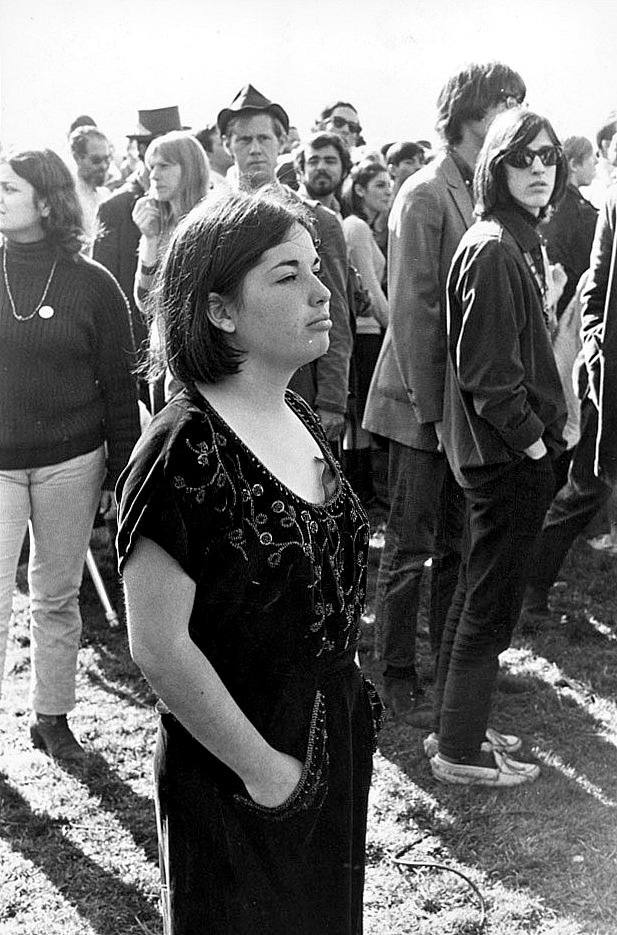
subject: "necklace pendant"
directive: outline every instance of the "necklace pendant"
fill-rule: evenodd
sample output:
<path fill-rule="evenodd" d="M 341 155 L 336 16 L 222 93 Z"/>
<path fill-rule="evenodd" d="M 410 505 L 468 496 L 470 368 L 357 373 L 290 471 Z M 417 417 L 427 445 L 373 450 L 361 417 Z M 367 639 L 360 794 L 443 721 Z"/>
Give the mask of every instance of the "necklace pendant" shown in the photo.
<path fill-rule="evenodd" d="M 44 305 L 39 308 L 38 312 L 39 318 L 46 320 L 50 319 L 54 316 L 55 312 L 54 308 L 49 305 Z"/>

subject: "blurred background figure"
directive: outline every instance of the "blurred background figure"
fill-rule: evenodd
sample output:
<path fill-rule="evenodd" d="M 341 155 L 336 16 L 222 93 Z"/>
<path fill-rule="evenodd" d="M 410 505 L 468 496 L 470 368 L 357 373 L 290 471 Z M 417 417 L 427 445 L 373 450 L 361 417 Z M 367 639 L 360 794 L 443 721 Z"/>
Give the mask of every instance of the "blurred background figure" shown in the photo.
<path fill-rule="evenodd" d="M 210 124 L 203 129 L 195 133 L 195 137 L 200 143 L 207 154 L 210 170 L 210 185 L 212 192 L 218 194 L 231 192 L 231 187 L 226 177 L 228 171 L 233 164 L 233 159 L 223 144 L 219 130 L 216 124 Z"/>
<path fill-rule="evenodd" d="M 85 756 L 67 723 L 67 713 L 75 706 L 75 674 L 82 623 L 77 599 L 96 508 L 107 521 L 115 517 L 114 485 L 139 434 L 136 387 L 131 372 L 133 349 L 127 303 L 112 275 L 80 254 L 84 239 L 80 208 L 71 172 L 53 151 L 25 151 L 0 161 L 0 231 L 2 235 L 2 365 L 0 369 L 0 676 L 3 668 L 16 570 L 27 527 L 31 538 L 28 577 L 31 611 L 31 736 L 33 744 L 54 757 L 76 761 Z"/>
<path fill-rule="evenodd" d="M 314 124 L 314 131 L 323 130 L 337 134 L 343 141 L 348 151 L 365 143 L 361 135 L 362 130 L 357 111 L 353 105 L 347 102 L 338 101 L 323 108 Z"/>
<path fill-rule="evenodd" d="M 343 196 L 343 228 L 351 265 L 357 269 L 371 300 L 370 309 L 363 315 L 356 318 L 356 332 L 353 351 L 354 382 L 349 411 L 349 426 L 346 434 L 344 460 L 346 471 L 352 485 L 367 506 L 375 499 L 372 458 L 373 439 L 371 433 L 362 428 L 362 419 L 368 391 L 389 318 L 388 303 L 386 293 L 387 226 L 392 184 L 388 171 L 382 163 L 368 161 L 352 167 Z"/>
<path fill-rule="evenodd" d="M 83 227 L 87 240 L 87 252 L 91 256 L 96 235 L 97 223 L 96 219 L 99 205 L 110 196 L 110 190 L 104 186 L 112 159 L 110 143 L 106 136 L 95 126 L 86 125 L 75 128 L 70 134 L 69 141 L 72 155 L 76 165 L 76 189 L 83 216 Z"/>
<path fill-rule="evenodd" d="M 425 163 L 424 149 L 418 143 L 410 142 L 399 142 L 391 145 L 385 155 L 385 161 L 391 178 L 393 182 L 392 196 L 393 200 L 404 181 L 420 169 Z"/>
<path fill-rule="evenodd" d="M 599 210 L 603 207 L 606 196 L 607 190 L 617 179 L 617 112 L 612 112 L 596 133 L 597 157 L 597 164 L 595 176 L 592 182 L 584 188 L 583 193 L 588 200 Z"/>
<path fill-rule="evenodd" d="M 570 136 L 563 142 L 563 149 L 568 165 L 568 180 L 564 195 L 541 231 L 547 241 L 547 251 L 551 263 L 560 263 L 567 276 L 567 281 L 557 305 L 557 318 L 559 319 L 574 295 L 580 276 L 589 266 L 589 260 L 598 213 L 595 207 L 580 193 L 580 188 L 591 185 L 595 177 L 597 160 L 592 143 L 587 138 L 580 136 Z"/>

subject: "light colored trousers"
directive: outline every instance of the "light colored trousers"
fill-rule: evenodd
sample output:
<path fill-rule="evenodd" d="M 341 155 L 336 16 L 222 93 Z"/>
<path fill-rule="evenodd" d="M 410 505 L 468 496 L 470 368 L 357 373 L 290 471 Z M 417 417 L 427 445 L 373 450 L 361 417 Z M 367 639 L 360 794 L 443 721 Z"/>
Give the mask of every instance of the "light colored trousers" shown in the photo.
<path fill-rule="evenodd" d="M 54 715 L 67 713 L 74 707 L 76 665 L 82 625 L 78 601 L 85 559 L 105 472 L 105 452 L 102 446 L 93 451 L 57 464 L 33 469 L 0 471 L 0 685 L 4 671 L 13 592 L 18 561 L 27 526 L 30 532 L 30 554 L 28 572 L 30 603 L 31 674 L 30 704 L 37 713 Z"/>

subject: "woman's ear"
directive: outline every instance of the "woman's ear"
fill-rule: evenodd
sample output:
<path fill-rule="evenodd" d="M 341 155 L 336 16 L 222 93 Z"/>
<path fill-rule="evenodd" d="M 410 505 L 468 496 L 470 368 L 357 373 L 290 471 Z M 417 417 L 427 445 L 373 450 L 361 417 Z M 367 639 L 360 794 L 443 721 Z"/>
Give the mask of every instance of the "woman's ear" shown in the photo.
<path fill-rule="evenodd" d="M 207 317 L 214 327 L 227 333 L 233 333 L 236 329 L 235 319 L 231 308 L 231 304 L 217 293 L 210 293 L 208 299 Z"/>
<path fill-rule="evenodd" d="M 41 216 L 45 218 L 49 217 L 51 209 L 48 203 L 42 198 L 39 202 L 39 209 Z"/>

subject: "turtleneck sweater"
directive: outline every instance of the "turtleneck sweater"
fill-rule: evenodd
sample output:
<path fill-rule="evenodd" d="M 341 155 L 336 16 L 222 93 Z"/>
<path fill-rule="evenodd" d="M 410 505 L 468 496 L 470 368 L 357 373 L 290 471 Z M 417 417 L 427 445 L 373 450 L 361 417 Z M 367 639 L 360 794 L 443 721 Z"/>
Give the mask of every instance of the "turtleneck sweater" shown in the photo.
<path fill-rule="evenodd" d="M 135 360 L 127 301 L 113 278 L 101 265 L 81 255 L 73 257 L 58 253 L 56 268 L 43 304 L 54 312 L 34 315 L 24 322 L 14 317 L 4 275 L 0 275 L 0 470 L 27 469 L 56 464 L 86 453 L 106 442 L 108 475 L 103 487 L 111 489 L 127 460 L 140 431 L 135 382 L 130 370 Z M 45 240 L 24 245 L 5 241 L 7 278 L 17 314 L 26 318 L 38 307 L 57 253 Z"/>

